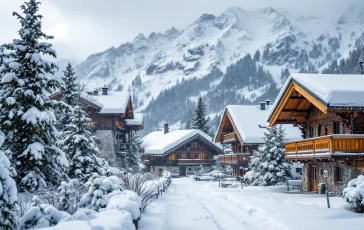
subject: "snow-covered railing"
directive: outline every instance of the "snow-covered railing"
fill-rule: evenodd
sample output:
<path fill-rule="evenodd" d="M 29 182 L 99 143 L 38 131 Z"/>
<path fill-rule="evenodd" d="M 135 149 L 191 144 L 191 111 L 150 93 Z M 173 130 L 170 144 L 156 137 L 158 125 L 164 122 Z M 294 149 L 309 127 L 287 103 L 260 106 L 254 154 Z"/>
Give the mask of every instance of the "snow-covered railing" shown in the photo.
<path fill-rule="evenodd" d="M 244 153 L 240 154 L 241 153 L 237 154 L 233 154 L 219 155 L 219 162 L 222 163 L 235 164 L 244 162 L 248 162 L 249 160 L 249 153 Z"/>
<path fill-rule="evenodd" d="M 334 154 L 335 152 L 358 153 L 364 153 L 364 135 L 350 134 L 333 134 L 335 135 L 330 135 L 296 141 L 286 142 L 285 147 L 286 145 L 286 155 L 291 158 L 295 155 L 302 155 L 307 154 L 314 155 L 317 153 L 329 153 Z"/>
<path fill-rule="evenodd" d="M 216 162 L 216 160 L 212 159 L 178 159 L 178 164 L 180 165 L 197 164 L 215 164 Z"/>

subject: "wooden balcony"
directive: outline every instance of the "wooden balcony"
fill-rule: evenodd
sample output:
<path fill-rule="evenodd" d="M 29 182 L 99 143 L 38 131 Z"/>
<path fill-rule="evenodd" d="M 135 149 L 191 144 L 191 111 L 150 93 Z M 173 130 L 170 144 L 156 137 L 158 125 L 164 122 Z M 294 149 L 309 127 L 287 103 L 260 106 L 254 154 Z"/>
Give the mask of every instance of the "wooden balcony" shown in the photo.
<path fill-rule="evenodd" d="M 224 135 L 223 137 L 223 141 L 224 143 L 235 142 L 237 140 L 237 136 L 235 132 L 231 133 L 229 133 Z"/>
<path fill-rule="evenodd" d="M 209 164 L 211 165 L 216 163 L 217 162 L 213 159 L 178 159 L 178 164 L 182 166 L 183 165 L 202 165 L 200 164 L 204 165 Z"/>
<path fill-rule="evenodd" d="M 239 165 L 244 164 L 249 162 L 249 153 L 236 153 L 238 154 L 234 154 L 220 155 L 219 158 L 220 164 L 229 165 Z"/>
<path fill-rule="evenodd" d="M 298 141 L 287 142 L 285 145 L 286 153 L 286 158 L 331 158 L 335 153 L 339 154 L 348 153 L 364 153 L 364 135 L 348 134 L 336 134 L 332 135 L 324 136 L 314 138 L 306 139 Z"/>

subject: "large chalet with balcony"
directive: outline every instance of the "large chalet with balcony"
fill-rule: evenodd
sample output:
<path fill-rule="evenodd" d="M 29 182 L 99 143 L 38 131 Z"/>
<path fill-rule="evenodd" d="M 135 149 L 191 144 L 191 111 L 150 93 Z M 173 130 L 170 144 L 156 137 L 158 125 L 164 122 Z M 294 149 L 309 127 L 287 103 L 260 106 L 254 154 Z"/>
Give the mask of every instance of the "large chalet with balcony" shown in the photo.
<path fill-rule="evenodd" d="M 143 115 L 139 113 L 134 113 L 131 97 L 129 93 L 125 92 L 111 91 L 110 92 L 106 86 L 100 89 L 95 89 L 94 91 L 80 94 L 79 99 L 85 107 L 85 110 L 88 116 L 92 119 L 91 129 L 95 130 L 96 134 L 100 140 L 99 148 L 102 155 L 112 161 L 117 161 L 117 156 L 127 153 L 130 149 L 133 134 L 137 131 L 143 129 L 144 124 L 143 121 Z M 55 100 L 62 100 L 62 92 L 58 92 L 50 96 L 50 99 Z"/>
<path fill-rule="evenodd" d="M 192 175 L 192 174 L 200 169 L 201 165 L 205 168 L 210 168 L 216 164 L 215 158 L 213 157 L 223 153 L 222 149 L 217 145 L 211 141 L 212 138 L 200 130 L 177 130 L 169 132 L 168 124 L 165 124 L 164 131 L 154 131 L 143 138 L 143 142 L 142 144 L 144 164 L 146 165 L 147 171 L 160 175 L 161 175 L 164 169 L 180 176 Z"/>
<path fill-rule="evenodd" d="M 215 142 L 220 143 L 227 149 L 231 148 L 233 153 L 227 154 L 223 154 L 219 156 L 219 161 L 222 166 L 232 166 L 233 170 L 233 173 L 236 177 L 243 176 L 248 169 L 249 158 L 259 145 L 264 143 L 264 133 L 269 124 L 266 121 L 270 101 L 268 100 L 265 102 L 261 102 L 260 105 L 230 105 L 226 107 L 222 116 L 215 138 Z M 301 139 L 301 133 L 293 127 L 288 125 L 282 126 L 285 130 L 286 138 L 290 140 Z M 299 164 L 295 164 L 292 173 L 299 176 L 301 168 Z M 296 173 L 296 167 L 298 171 Z"/>
<path fill-rule="evenodd" d="M 364 75 L 333 75 L 311 74 L 292 74 L 286 82 L 278 96 L 276 101 L 268 115 L 268 121 L 271 125 L 280 124 L 292 124 L 298 128 L 302 133 L 304 140 L 286 142 L 286 160 L 292 162 L 299 161 L 304 162 L 303 175 L 302 183 L 304 192 L 313 191 L 318 191 L 318 183 L 326 183 L 324 176 L 324 171 L 328 171 L 329 175 L 326 186 L 328 186 L 329 191 L 334 191 L 347 184 L 349 180 L 357 177 L 360 172 L 364 167 Z"/>

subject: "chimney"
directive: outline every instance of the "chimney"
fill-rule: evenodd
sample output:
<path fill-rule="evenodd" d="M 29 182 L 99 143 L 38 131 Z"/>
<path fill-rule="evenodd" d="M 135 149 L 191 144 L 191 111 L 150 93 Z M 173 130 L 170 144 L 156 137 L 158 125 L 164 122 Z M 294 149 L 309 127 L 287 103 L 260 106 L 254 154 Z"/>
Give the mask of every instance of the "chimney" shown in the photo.
<path fill-rule="evenodd" d="M 105 84 L 103 88 L 102 86 L 102 94 L 104 95 L 108 95 L 108 88 Z"/>
<path fill-rule="evenodd" d="M 265 100 L 267 106 L 269 106 L 270 102 L 269 98 L 268 100 Z"/>
<path fill-rule="evenodd" d="M 167 134 L 169 132 L 168 123 L 165 123 L 164 126 L 164 134 Z"/>
<path fill-rule="evenodd" d="M 265 110 L 266 106 L 266 102 L 260 102 L 260 108 L 261 110 Z"/>
<path fill-rule="evenodd" d="M 97 96 L 98 96 L 98 89 L 96 87 L 94 90 L 94 95 Z"/>

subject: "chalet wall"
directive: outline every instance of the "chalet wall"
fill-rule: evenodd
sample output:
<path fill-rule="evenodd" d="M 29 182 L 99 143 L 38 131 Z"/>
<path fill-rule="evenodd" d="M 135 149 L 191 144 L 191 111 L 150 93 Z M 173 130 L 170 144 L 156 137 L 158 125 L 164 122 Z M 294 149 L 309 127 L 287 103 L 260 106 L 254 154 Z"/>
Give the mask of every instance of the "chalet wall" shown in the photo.
<path fill-rule="evenodd" d="M 357 178 L 359 174 L 360 176 L 360 171 L 355 167 L 348 166 L 340 163 L 338 162 L 305 162 L 304 165 L 302 175 L 302 191 L 305 192 L 310 192 L 311 190 L 310 185 L 311 187 L 310 180 L 310 165 L 318 165 L 319 170 L 318 177 L 318 183 L 326 183 L 324 176 L 320 174 L 321 168 L 323 172 L 326 169 L 329 173 L 329 177 L 327 181 L 329 191 L 332 192 L 337 191 L 337 190 L 347 186 L 347 183 L 351 180 Z M 342 182 L 335 182 L 335 167 L 340 167 L 343 171 L 342 178 Z"/>

